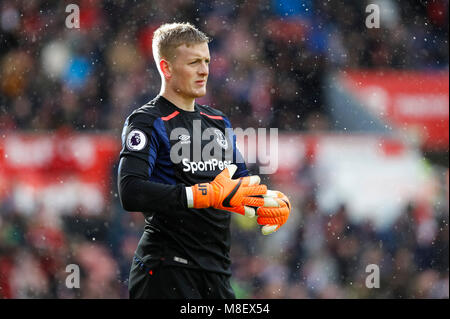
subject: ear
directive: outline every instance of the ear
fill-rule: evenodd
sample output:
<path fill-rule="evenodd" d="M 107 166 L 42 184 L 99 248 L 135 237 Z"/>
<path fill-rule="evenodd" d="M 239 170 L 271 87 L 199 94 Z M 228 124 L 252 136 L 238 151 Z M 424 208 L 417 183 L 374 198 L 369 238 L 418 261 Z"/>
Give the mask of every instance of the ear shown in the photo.
<path fill-rule="evenodd" d="M 172 69 L 169 62 L 166 60 L 162 59 L 160 62 L 160 68 L 163 74 L 166 79 L 170 79 L 172 74 Z"/>

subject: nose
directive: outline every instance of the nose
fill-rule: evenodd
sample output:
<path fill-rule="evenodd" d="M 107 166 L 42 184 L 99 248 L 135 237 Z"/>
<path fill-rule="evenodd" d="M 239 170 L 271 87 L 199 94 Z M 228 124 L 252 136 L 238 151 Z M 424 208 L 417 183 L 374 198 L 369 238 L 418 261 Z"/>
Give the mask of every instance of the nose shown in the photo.
<path fill-rule="evenodd" d="M 209 73 L 209 67 L 207 63 L 206 62 L 202 62 L 199 69 L 198 70 L 198 74 L 204 76 L 208 75 Z"/>

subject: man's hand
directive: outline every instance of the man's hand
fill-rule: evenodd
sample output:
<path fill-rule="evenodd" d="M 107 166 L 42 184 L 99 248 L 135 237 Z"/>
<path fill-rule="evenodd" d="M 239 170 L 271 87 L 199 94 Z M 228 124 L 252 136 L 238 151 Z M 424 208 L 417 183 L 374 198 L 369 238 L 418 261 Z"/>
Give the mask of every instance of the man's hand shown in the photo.
<path fill-rule="evenodd" d="M 206 183 L 196 184 L 191 187 L 186 187 L 186 191 L 188 202 L 188 207 L 198 209 L 212 207 L 223 210 L 231 211 L 249 217 L 255 217 L 255 210 L 252 206 L 257 207 L 266 205 L 270 206 L 279 205 L 270 198 L 266 199 L 259 197 L 253 197 L 251 196 L 265 195 L 267 191 L 267 185 L 259 185 L 260 181 L 260 177 L 256 175 L 235 179 L 231 179 L 237 169 L 237 165 L 228 165 L 211 183 Z"/>
<path fill-rule="evenodd" d="M 278 230 L 287 220 L 290 214 L 291 206 L 289 199 L 282 192 L 276 191 L 268 190 L 264 197 L 266 199 L 273 199 L 276 203 L 274 206 L 272 202 L 266 201 L 266 205 L 262 207 L 257 208 L 257 216 L 258 214 L 257 223 L 263 225 L 262 230 L 263 235 L 267 235 L 272 233 Z"/>

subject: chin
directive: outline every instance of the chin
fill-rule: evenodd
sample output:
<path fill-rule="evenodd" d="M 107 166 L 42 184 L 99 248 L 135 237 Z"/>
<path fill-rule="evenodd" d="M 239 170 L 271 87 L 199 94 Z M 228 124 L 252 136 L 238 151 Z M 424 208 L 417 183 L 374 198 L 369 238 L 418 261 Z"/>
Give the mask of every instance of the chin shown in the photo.
<path fill-rule="evenodd" d="M 193 92 L 192 91 L 192 96 L 195 98 L 199 98 L 205 96 L 206 94 L 206 89 L 204 90 L 200 90 Z"/>

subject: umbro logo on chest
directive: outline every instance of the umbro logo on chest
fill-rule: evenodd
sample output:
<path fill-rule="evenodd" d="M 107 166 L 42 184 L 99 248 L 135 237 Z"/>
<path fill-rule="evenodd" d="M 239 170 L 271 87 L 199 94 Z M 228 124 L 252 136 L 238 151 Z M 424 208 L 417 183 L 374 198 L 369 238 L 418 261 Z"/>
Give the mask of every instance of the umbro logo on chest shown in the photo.
<path fill-rule="evenodd" d="M 183 134 L 179 136 L 178 139 L 179 140 L 181 144 L 189 144 L 191 143 L 190 136 L 185 134 Z"/>

